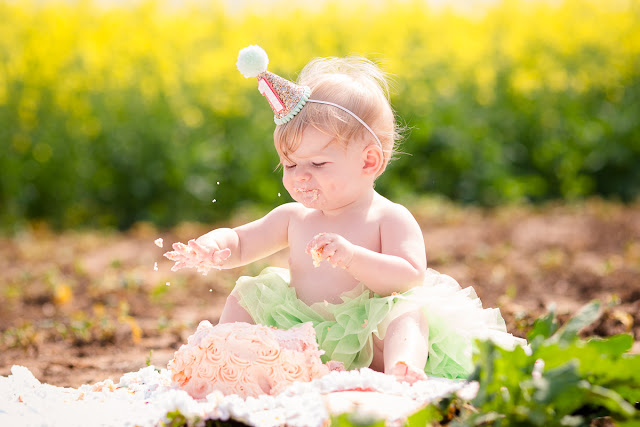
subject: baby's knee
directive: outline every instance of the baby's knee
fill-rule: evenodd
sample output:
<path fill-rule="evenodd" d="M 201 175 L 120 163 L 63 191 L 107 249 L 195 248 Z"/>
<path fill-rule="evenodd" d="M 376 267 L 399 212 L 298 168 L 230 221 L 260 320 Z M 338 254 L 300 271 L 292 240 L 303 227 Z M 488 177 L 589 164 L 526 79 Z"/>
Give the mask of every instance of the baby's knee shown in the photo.
<path fill-rule="evenodd" d="M 424 334 L 428 334 L 428 322 L 425 314 L 420 308 L 415 310 L 406 312 L 395 319 L 390 323 L 389 328 L 416 329 L 420 330 Z"/>
<path fill-rule="evenodd" d="M 254 323 L 254 322 L 251 316 L 244 307 L 242 307 L 237 298 L 233 293 L 228 296 L 226 301 L 221 315 L 218 323 L 228 323 L 239 322 Z"/>

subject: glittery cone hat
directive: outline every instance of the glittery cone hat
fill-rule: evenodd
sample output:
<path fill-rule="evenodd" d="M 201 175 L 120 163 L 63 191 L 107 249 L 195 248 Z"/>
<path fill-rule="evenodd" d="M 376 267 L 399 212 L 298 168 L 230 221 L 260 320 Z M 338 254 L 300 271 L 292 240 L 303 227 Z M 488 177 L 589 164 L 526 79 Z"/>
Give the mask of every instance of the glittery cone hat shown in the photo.
<path fill-rule="evenodd" d="M 258 79 L 258 88 L 262 95 L 266 97 L 274 113 L 274 122 L 279 125 L 286 123 L 296 115 L 306 103 L 310 95 L 310 88 L 306 86 L 300 86 L 271 72 L 267 71 L 268 57 L 265 51 L 260 47 L 256 45 L 251 45 L 240 50 L 237 62 L 237 68 L 246 78 L 255 77 Z"/>

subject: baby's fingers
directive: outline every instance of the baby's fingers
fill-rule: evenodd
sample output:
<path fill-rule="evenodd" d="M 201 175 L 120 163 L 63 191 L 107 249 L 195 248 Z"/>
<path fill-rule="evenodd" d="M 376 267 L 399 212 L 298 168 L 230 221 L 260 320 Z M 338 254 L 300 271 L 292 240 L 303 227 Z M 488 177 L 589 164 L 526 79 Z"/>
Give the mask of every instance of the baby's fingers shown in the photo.
<path fill-rule="evenodd" d="M 196 240 L 192 239 L 188 241 L 188 243 L 189 247 L 194 251 L 197 257 L 202 258 L 206 258 L 210 256 L 211 252 L 209 249 L 202 245 L 196 242 Z"/>
<path fill-rule="evenodd" d="M 324 233 L 319 233 L 309 242 L 305 250 L 307 254 L 311 255 L 313 251 L 316 251 L 322 248 L 332 240 Z"/>
<path fill-rule="evenodd" d="M 230 257 L 231 253 L 230 249 L 226 248 L 225 249 L 219 250 L 214 252 L 212 258 L 214 264 L 219 265 L 223 263 L 224 261 Z"/>
<path fill-rule="evenodd" d="M 345 266 L 345 257 L 344 251 L 339 248 L 336 244 L 333 243 L 325 246 L 323 253 L 323 257 L 330 263 L 332 267 L 338 266 L 344 268 Z"/>
<path fill-rule="evenodd" d="M 322 259 L 326 259 L 326 260 L 330 261 L 333 256 L 335 255 L 337 248 L 335 244 L 336 243 L 328 243 L 323 246 L 320 252 Z"/>
<path fill-rule="evenodd" d="M 165 253 L 162 255 L 172 261 L 178 261 L 183 259 L 184 257 L 185 256 L 181 253 L 177 251 L 169 251 Z"/>
<path fill-rule="evenodd" d="M 186 256 L 187 255 L 191 254 L 193 252 L 188 246 L 183 243 L 179 242 L 175 242 L 172 246 L 175 252 Z"/>
<path fill-rule="evenodd" d="M 354 249 L 352 244 L 343 239 L 339 239 L 339 240 L 331 243 L 325 246 L 325 259 L 334 267 L 348 268 L 354 255 Z"/>
<path fill-rule="evenodd" d="M 171 269 L 171 271 L 173 271 L 175 272 L 183 268 L 187 267 L 187 265 L 185 261 L 177 261 Z"/>

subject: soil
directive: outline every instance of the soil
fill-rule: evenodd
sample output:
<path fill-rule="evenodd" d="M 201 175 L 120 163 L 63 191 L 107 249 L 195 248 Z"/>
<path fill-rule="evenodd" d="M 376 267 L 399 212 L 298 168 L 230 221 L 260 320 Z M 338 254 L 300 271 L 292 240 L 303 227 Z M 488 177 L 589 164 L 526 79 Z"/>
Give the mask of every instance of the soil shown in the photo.
<path fill-rule="evenodd" d="M 170 272 L 172 263 L 161 256 L 174 241 L 186 241 L 213 228 L 198 224 L 184 224 L 169 230 L 158 230 L 148 224 L 140 224 L 125 233 L 89 230 L 54 232 L 41 224 L 36 224 L 15 237 L 0 238 L 0 369 L 0 375 L 9 375 L 11 366 L 16 364 L 28 367 L 40 381 L 59 386 L 77 387 L 111 378 L 116 381 L 126 372 L 136 371 L 148 364 L 163 368 L 202 319 L 216 323 L 227 295 L 239 275 L 255 274 L 268 265 L 286 266 L 287 253 L 279 253 L 244 268 L 215 272 L 203 276 L 191 271 Z M 553 308 L 562 323 L 592 299 L 602 301 L 602 316 L 581 333 L 585 336 L 608 336 L 620 333 L 632 333 L 637 341 L 631 352 L 639 353 L 640 323 L 640 203 L 625 205 L 595 200 L 572 204 L 537 206 L 514 206 L 491 209 L 463 208 L 433 198 L 408 205 L 423 229 L 430 267 L 454 277 L 463 286 L 473 286 L 486 307 L 499 307 L 513 335 L 524 337 L 536 318 Z M 153 242 L 158 236 L 164 239 L 164 248 L 157 247 Z M 243 223 L 240 215 L 231 223 L 217 226 Z"/>

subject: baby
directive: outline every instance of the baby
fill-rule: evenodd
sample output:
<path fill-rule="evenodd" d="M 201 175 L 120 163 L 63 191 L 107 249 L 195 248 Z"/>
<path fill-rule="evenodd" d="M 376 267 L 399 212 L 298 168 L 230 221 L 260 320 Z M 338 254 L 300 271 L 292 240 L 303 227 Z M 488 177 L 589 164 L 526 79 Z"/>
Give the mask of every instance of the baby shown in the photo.
<path fill-rule="evenodd" d="M 382 174 L 393 155 L 399 132 L 389 100 L 385 75 L 374 63 L 362 58 L 329 58 L 312 60 L 302 71 L 297 85 L 267 71 L 266 54 L 256 45 L 241 50 L 237 66 L 245 75 L 258 77 L 259 88 L 274 110 L 276 125 L 274 140 L 283 170 L 283 184 L 295 202 L 279 206 L 258 220 L 232 229 L 224 228 L 214 230 L 193 241 L 182 251 L 173 252 L 172 258 L 183 267 L 195 256 L 220 268 L 231 268 L 248 264 L 289 247 L 289 269 L 267 268 L 258 277 L 241 277 L 225 304 L 219 323 L 238 322 L 259 323 L 286 329 L 309 320 L 313 323 L 319 344 L 327 359 L 343 362 L 347 369 L 369 367 L 395 376 L 400 380 L 411 382 L 426 378 L 426 374 L 464 378 L 470 371 L 470 350 L 472 338 L 481 335 L 507 334 L 501 317 L 492 310 L 483 310 L 473 292 L 462 291 L 455 281 L 426 267 L 425 245 L 420 227 L 408 210 L 378 194 L 374 188 L 375 180 Z M 453 313 L 445 313 L 441 306 L 455 306 Z"/>

